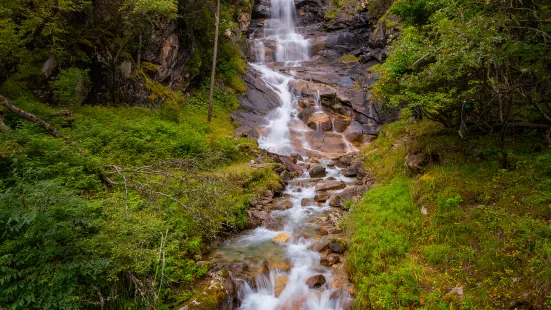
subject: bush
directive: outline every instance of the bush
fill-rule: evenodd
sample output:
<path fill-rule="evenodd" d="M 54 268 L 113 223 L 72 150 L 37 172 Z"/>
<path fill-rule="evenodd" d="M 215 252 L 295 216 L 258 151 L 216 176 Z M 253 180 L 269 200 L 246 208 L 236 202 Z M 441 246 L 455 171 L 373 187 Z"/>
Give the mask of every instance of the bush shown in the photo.
<path fill-rule="evenodd" d="M 70 68 L 68 69 L 61 70 L 56 79 L 52 82 L 51 86 L 53 90 L 54 99 L 55 103 L 65 106 L 79 106 L 86 98 L 90 88 L 89 70 L 83 70 L 76 68 Z"/>

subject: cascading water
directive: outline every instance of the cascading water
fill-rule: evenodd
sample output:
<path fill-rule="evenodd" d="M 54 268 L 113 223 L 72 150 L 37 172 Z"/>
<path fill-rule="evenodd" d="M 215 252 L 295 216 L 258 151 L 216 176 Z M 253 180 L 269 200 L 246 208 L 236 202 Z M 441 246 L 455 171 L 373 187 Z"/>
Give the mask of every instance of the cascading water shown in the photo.
<path fill-rule="evenodd" d="M 341 283 L 348 281 L 345 276 L 338 276 L 333 268 L 320 265 L 320 253 L 312 248 L 317 241 L 310 234 L 320 228 L 310 221 L 325 216 L 332 210 L 328 202 L 303 205 L 305 199 L 312 200 L 316 196 L 315 183 L 310 183 L 309 173 L 305 172 L 303 177 L 295 179 L 286 187 L 285 195 L 292 204 L 290 209 L 271 212 L 271 216 L 285 223 L 281 229 L 256 228 L 229 241 L 214 255 L 232 261 L 250 261 L 253 266 L 277 258 L 288 263 L 290 269 L 270 268 L 269 272 L 261 272 L 251 281 L 245 283 L 240 290 L 241 310 L 281 310 L 285 309 L 322 310 L 340 310 L 349 308 L 351 296 Z M 309 60 L 309 43 L 301 34 L 297 33 L 295 24 L 296 14 L 294 0 L 271 0 L 271 17 L 265 24 L 264 37 L 255 39 L 254 43 L 256 62 L 250 66 L 258 72 L 265 83 L 278 97 L 280 106 L 267 115 L 268 125 L 261 129 L 258 141 L 260 148 L 282 155 L 290 155 L 306 149 L 315 154 L 324 154 L 311 150 L 305 134 L 313 132 L 297 116 L 298 100 L 302 97 L 299 90 L 295 96 L 290 85 L 295 81 L 292 69 L 289 76 L 271 68 L 283 65 L 287 68 L 299 67 L 302 62 Z M 344 178 L 338 168 L 328 166 L 331 162 L 321 160 L 328 173 L 324 180 L 341 180 L 352 184 L 352 179 Z M 276 46 L 274 63 L 267 62 L 274 57 L 266 57 L 267 46 Z M 288 240 L 282 244 L 275 244 L 271 239 L 282 234 L 288 234 Z M 318 285 L 307 284 L 309 279 L 317 276 L 323 277 L 325 283 Z M 324 113 L 318 91 L 315 107 L 316 113 Z M 282 288 L 281 277 L 286 279 Z M 305 168 L 308 164 L 304 162 L 299 162 Z"/>
<path fill-rule="evenodd" d="M 275 41 L 277 45 L 276 61 L 285 63 L 287 66 L 300 64 L 299 62 L 309 60 L 309 42 L 301 35 L 296 32 L 295 25 L 296 13 L 294 0 L 272 0 L 271 16 L 264 29 L 264 38 L 255 41 L 257 64 L 252 64 L 253 68 L 260 72 L 264 81 L 279 97 L 280 107 L 272 111 L 267 117 L 269 124 L 265 127 L 258 140 L 260 148 L 284 155 L 289 155 L 295 151 L 292 145 L 289 123 L 294 119 L 297 113 L 295 104 L 296 98 L 289 88 L 289 83 L 294 77 L 284 75 L 271 69 L 265 65 L 265 49 L 263 41 Z"/>

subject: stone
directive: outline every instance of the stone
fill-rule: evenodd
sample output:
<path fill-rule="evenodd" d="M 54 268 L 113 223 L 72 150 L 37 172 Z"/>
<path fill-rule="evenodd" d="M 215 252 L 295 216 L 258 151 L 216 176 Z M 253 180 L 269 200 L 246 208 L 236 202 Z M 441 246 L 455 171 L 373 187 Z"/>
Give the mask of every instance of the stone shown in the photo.
<path fill-rule="evenodd" d="M 274 193 L 270 190 L 266 190 L 264 193 L 264 197 L 273 197 L 274 195 Z"/>
<path fill-rule="evenodd" d="M 323 203 L 329 199 L 331 195 L 329 193 L 325 192 L 319 192 L 321 193 L 317 193 L 314 199 L 317 202 Z"/>
<path fill-rule="evenodd" d="M 286 168 L 288 170 L 292 172 L 296 172 L 301 173 L 303 172 L 303 169 L 299 166 L 297 165 L 295 160 L 293 160 L 293 158 L 286 156 L 280 156 L 279 159 L 281 162 Z"/>
<path fill-rule="evenodd" d="M 340 254 L 345 252 L 346 248 L 346 244 L 343 240 L 339 239 L 331 239 L 327 245 L 327 246 L 331 252 Z"/>
<path fill-rule="evenodd" d="M 464 293 L 464 289 L 462 286 L 459 286 L 455 287 L 449 292 L 444 296 L 444 298 L 449 299 L 457 299 L 462 300 L 463 298 Z"/>
<path fill-rule="evenodd" d="M 318 287 L 326 283 L 326 279 L 325 278 L 322 274 L 318 274 L 309 278 L 306 280 L 306 284 L 310 287 Z"/>
<path fill-rule="evenodd" d="M 50 56 L 45 62 L 42 67 L 41 72 L 46 78 L 48 78 L 53 75 L 54 72 L 57 66 L 56 63 L 55 58 L 54 56 Z"/>
<path fill-rule="evenodd" d="M 343 174 L 344 176 L 348 177 L 352 177 L 357 176 L 358 178 L 362 178 L 366 175 L 363 169 L 362 161 L 359 159 L 355 159 L 349 166 L 344 169 Z"/>
<path fill-rule="evenodd" d="M 275 243 L 281 244 L 286 243 L 287 243 L 290 238 L 290 234 L 286 233 L 283 233 L 278 235 L 271 240 Z"/>
<path fill-rule="evenodd" d="M 319 165 L 313 165 L 308 171 L 309 175 L 313 178 L 324 177 L 326 176 L 326 169 L 324 166 L 317 164 Z"/>
<path fill-rule="evenodd" d="M 287 210 L 285 209 L 289 209 L 293 207 L 293 202 L 292 202 L 289 200 L 285 200 L 280 206 L 281 208 Z"/>
<path fill-rule="evenodd" d="M 342 189 L 346 187 L 346 185 L 343 181 L 331 180 L 330 181 L 326 181 L 317 185 L 316 186 L 316 191 L 323 192 L 321 191 L 337 190 Z"/>
<path fill-rule="evenodd" d="M 272 270 L 275 269 L 283 270 L 284 271 L 288 271 L 290 268 L 290 266 L 286 263 L 281 260 L 271 260 L 267 262 L 267 264 L 268 268 Z"/>
<path fill-rule="evenodd" d="M 429 214 L 427 209 L 423 206 L 421 208 L 421 214 L 426 216 L 427 215 Z"/>
<path fill-rule="evenodd" d="M 131 76 L 133 67 L 131 61 L 127 59 L 128 60 L 124 60 L 120 66 L 121 74 L 124 76 L 122 77 L 128 78 Z"/>
<path fill-rule="evenodd" d="M 360 200 L 363 195 L 368 188 L 367 186 L 353 186 L 347 188 L 340 193 L 334 195 L 329 203 L 330 206 L 343 208 L 347 208 L 346 202 L 349 201 L 355 202 Z"/>
<path fill-rule="evenodd" d="M 301 200 L 301 205 L 302 207 L 311 206 L 316 206 L 317 204 L 315 200 L 310 198 L 305 198 Z"/>
<path fill-rule="evenodd" d="M 328 233 L 328 227 L 325 225 L 321 226 L 318 230 L 318 234 L 321 235 L 327 235 Z"/>
<path fill-rule="evenodd" d="M 326 266 L 331 266 L 338 263 L 340 261 L 340 257 L 338 254 L 332 253 L 325 253 L 325 254 L 321 256 L 320 263 L 321 265 Z"/>
<path fill-rule="evenodd" d="M 278 275 L 275 280 L 274 293 L 275 297 L 278 297 L 282 292 L 285 288 L 288 282 L 288 276 L 286 275 Z"/>
<path fill-rule="evenodd" d="M 423 152 L 411 153 L 411 152 L 406 155 L 405 160 L 404 166 L 405 166 L 408 176 L 414 176 L 425 173 L 424 167 L 427 163 L 428 165 L 429 160 L 428 156 Z"/>

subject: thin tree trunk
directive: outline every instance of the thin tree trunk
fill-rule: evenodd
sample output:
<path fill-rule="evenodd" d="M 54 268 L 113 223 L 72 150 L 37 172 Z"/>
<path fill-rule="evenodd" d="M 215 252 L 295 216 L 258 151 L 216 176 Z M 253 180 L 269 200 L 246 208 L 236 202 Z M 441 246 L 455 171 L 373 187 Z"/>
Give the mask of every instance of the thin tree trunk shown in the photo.
<path fill-rule="evenodd" d="M 217 54 L 219 31 L 219 16 L 220 4 L 220 0 L 217 0 L 216 14 L 215 37 L 213 55 L 213 61 L 211 77 L 211 81 L 209 101 L 208 112 L 208 116 L 207 120 L 210 124 L 212 117 L 213 97 L 214 95 L 215 75 L 217 58 Z"/>
<path fill-rule="evenodd" d="M 139 35 L 139 43 L 137 55 L 136 64 L 136 68 L 139 70 L 141 66 L 142 50 L 142 48 L 143 40 L 141 32 Z"/>
<path fill-rule="evenodd" d="M 9 110 L 21 117 L 29 121 L 36 123 L 51 135 L 55 137 L 63 140 L 71 146 L 76 147 L 76 145 L 73 141 L 61 134 L 53 127 L 41 119 L 36 116 L 17 107 L 10 103 L 8 99 L 1 95 L 0 96 L 0 104 L 7 108 Z"/>

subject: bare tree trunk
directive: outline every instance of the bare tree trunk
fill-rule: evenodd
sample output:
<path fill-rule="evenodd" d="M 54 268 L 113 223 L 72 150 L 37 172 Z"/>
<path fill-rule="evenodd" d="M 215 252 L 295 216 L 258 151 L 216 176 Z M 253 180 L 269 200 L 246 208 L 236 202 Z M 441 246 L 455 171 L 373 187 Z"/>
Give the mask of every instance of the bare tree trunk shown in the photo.
<path fill-rule="evenodd" d="M 76 147 L 76 145 L 73 141 L 61 134 L 53 127 L 41 119 L 36 116 L 17 107 L 10 103 L 8 99 L 1 95 L 0 96 L 0 104 L 7 108 L 9 110 L 21 117 L 29 121 L 36 123 L 51 135 L 55 137 L 63 140 L 71 146 Z"/>
<path fill-rule="evenodd" d="M 211 79 L 210 94 L 209 98 L 208 115 L 207 121 L 210 123 L 212 116 L 213 98 L 214 94 L 215 76 L 217 57 L 218 40 L 219 34 L 219 16 L 220 4 L 220 0 L 217 0 L 216 14 L 215 37 L 213 55 L 213 61 Z"/>
<path fill-rule="evenodd" d="M 136 64 L 136 68 L 139 70 L 141 66 L 142 50 L 142 48 L 143 40 L 141 32 L 139 35 L 139 43 L 137 55 Z"/>

